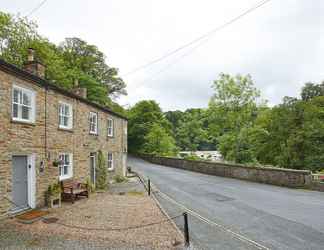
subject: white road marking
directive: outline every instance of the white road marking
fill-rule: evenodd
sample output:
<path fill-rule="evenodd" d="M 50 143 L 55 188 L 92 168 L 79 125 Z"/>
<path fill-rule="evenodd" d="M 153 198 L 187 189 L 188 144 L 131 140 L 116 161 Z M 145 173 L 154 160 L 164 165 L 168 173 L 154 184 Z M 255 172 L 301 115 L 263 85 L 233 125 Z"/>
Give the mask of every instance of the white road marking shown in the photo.
<path fill-rule="evenodd" d="M 161 196 L 166 199 L 180 207 L 186 211 L 193 216 L 208 224 L 212 226 L 215 226 L 226 232 L 231 234 L 238 239 L 244 242 L 246 242 L 254 246 L 259 249 L 264 250 L 269 250 L 271 249 L 254 241 L 240 234 L 235 232 L 228 228 L 204 217 L 192 210 L 181 204 L 166 194 L 162 192 L 154 185 L 154 187 Z M 151 186 L 153 186 L 152 183 Z"/>

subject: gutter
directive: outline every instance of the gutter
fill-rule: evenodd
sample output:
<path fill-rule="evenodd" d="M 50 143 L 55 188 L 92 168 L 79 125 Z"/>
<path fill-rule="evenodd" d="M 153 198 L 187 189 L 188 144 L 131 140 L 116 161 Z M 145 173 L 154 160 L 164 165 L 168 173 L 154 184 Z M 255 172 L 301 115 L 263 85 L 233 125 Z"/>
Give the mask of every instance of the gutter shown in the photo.
<path fill-rule="evenodd" d="M 81 97 L 69 91 L 58 86 L 51 82 L 39 77 L 32 74 L 28 72 L 23 70 L 16 66 L 7 62 L 2 59 L 0 59 L 0 69 L 7 73 L 12 74 L 22 79 L 30 81 L 34 84 L 43 88 L 47 88 L 47 90 L 50 89 L 54 90 L 64 95 L 78 100 L 89 105 L 111 114 L 125 120 L 128 120 L 128 118 L 120 114 L 113 111 L 109 108 L 105 106 L 96 103 L 88 100 L 88 99 Z"/>

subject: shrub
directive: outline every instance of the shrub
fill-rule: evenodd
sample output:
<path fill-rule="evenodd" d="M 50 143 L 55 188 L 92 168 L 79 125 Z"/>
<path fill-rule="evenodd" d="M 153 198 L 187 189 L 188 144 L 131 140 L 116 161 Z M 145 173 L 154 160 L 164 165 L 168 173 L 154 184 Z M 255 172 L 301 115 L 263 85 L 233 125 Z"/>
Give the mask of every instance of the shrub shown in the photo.
<path fill-rule="evenodd" d="M 116 183 L 121 183 L 127 181 L 127 178 L 123 176 L 119 175 L 115 175 L 113 178 Z"/>
<path fill-rule="evenodd" d="M 97 172 L 96 179 L 96 188 L 99 189 L 106 189 L 107 187 L 107 168 L 105 159 L 103 154 L 101 150 L 98 151 L 97 159 L 98 165 L 97 163 L 96 174 Z"/>

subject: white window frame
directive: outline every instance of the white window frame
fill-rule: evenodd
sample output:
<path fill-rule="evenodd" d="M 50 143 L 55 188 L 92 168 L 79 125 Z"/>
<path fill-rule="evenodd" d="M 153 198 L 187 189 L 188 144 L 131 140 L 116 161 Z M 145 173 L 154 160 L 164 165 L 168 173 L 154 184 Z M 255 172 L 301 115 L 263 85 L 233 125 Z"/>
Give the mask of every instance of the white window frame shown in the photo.
<path fill-rule="evenodd" d="M 58 110 L 59 114 L 59 128 L 66 129 L 72 129 L 73 127 L 73 108 L 71 104 L 59 101 L 59 108 Z M 65 125 L 60 123 L 60 121 L 62 121 L 64 120 L 60 118 L 63 117 L 61 118 L 67 117 L 68 119 L 68 124 L 66 127 Z M 69 115 L 67 115 L 63 112 L 62 114 L 61 111 L 61 107 L 64 107 L 64 109 L 68 107 L 69 111 Z"/>
<path fill-rule="evenodd" d="M 97 135 L 98 133 L 98 113 L 94 112 L 90 112 L 89 117 L 89 133 L 92 134 Z M 96 122 L 92 121 L 92 118 L 95 116 L 96 117 L 95 121 Z M 95 130 L 92 130 L 92 125 L 95 125 Z"/>
<path fill-rule="evenodd" d="M 114 154 L 112 152 L 108 152 L 107 157 L 107 170 L 110 171 L 114 170 Z M 110 160 L 110 156 L 111 154 L 111 158 Z"/>
<path fill-rule="evenodd" d="M 114 120 L 110 118 L 108 118 L 107 123 L 107 133 L 108 137 L 113 137 L 114 135 Z"/>
<path fill-rule="evenodd" d="M 67 156 L 69 156 L 69 164 L 67 165 L 66 166 L 65 162 L 60 162 L 58 169 L 59 173 L 59 180 L 63 180 L 68 179 L 73 177 L 73 154 L 69 153 L 60 153 L 59 156 L 59 160 L 61 161 L 63 155 L 63 158 Z M 65 165 L 68 169 L 68 173 L 66 174 L 64 174 L 64 169 Z"/>
<path fill-rule="evenodd" d="M 19 86 L 15 85 L 13 85 L 12 88 L 12 98 L 11 100 L 12 112 L 11 116 L 13 121 L 25 122 L 30 123 L 35 123 L 36 106 L 35 103 L 36 105 L 35 99 L 36 101 L 36 95 L 35 91 Z M 24 93 L 28 95 L 30 95 L 30 106 L 24 104 L 20 102 L 22 102 L 22 98 L 21 96 L 21 101 L 18 100 L 18 102 L 14 102 L 14 91 L 16 90 L 21 91 L 22 95 L 23 96 Z M 30 108 L 29 117 L 29 119 L 23 119 L 22 116 L 22 108 L 19 108 L 24 106 Z M 17 112 L 18 117 L 14 117 L 14 105 L 18 105 L 18 108 Z"/>

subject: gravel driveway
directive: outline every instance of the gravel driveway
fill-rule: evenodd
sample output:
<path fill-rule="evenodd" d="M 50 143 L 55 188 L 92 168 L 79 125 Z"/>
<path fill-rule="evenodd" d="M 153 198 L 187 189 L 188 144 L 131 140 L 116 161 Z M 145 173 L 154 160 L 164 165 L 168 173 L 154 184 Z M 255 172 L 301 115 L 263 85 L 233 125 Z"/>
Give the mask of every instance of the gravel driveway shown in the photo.
<path fill-rule="evenodd" d="M 175 249 L 174 242 L 183 242 L 182 237 L 157 206 L 154 201 L 143 192 L 139 191 L 139 184 L 133 181 L 126 184 L 122 184 L 115 185 L 110 189 L 114 192 L 95 193 L 88 199 L 82 199 L 73 204 L 64 202 L 62 208 L 51 210 L 49 217 L 55 217 L 59 219 L 57 223 L 47 224 L 42 221 L 38 221 L 29 225 L 20 223 L 13 219 L 8 219 L 0 223 L 0 249 L 114 249 Z M 163 223 L 153 225 L 145 227 L 134 228 L 126 230 L 109 230 L 132 227 L 154 223 L 163 221 Z M 115 194 L 119 191 L 118 185 L 124 193 L 124 195 Z"/>

